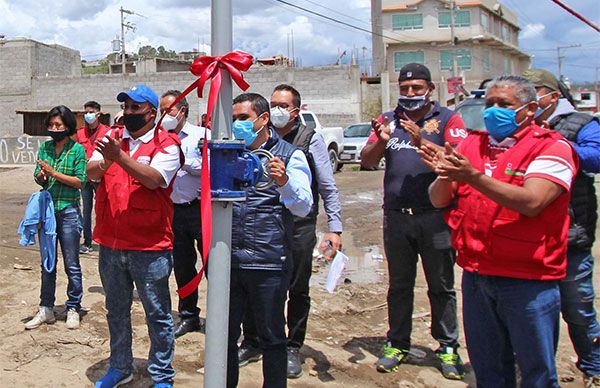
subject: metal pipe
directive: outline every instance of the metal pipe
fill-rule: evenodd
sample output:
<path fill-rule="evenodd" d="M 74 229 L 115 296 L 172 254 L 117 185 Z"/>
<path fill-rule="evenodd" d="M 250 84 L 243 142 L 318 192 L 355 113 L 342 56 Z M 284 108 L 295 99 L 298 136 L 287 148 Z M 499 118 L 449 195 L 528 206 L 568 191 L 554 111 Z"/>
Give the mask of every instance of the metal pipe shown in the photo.
<path fill-rule="evenodd" d="M 213 221 L 213 236 L 210 253 L 210 263 L 208 270 L 207 321 L 205 343 L 205 361 L 204 388 L 225 388 L 227 381 L 227 357 L 231 256 L 232 204 L 214 199 L 212 205 Z M 232 9 L 231 0 L 211 0 L 211 55 L 224 55 L 232 50 Z M 212 120 L 212 139 L 219 140 L 231 137 L 232 101 L 232 87 L 231 78 L 227 71 L 222 71 L 222 83 Z"/>

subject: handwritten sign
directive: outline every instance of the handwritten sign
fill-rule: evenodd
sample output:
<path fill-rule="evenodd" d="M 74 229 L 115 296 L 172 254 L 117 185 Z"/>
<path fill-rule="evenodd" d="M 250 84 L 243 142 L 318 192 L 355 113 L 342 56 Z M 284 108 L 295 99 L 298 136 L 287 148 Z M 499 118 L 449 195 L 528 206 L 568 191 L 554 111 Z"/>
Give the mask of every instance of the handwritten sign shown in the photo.
<path fill-rule="evenodd" d="M 46 137 L 36 137 L 24 135 L 17 137 L 12 137 L 0 138 L 0 165 L 15 164 L 34 164 L 36 161 L 38 151 L 41 144 L 50 138 Z"/>

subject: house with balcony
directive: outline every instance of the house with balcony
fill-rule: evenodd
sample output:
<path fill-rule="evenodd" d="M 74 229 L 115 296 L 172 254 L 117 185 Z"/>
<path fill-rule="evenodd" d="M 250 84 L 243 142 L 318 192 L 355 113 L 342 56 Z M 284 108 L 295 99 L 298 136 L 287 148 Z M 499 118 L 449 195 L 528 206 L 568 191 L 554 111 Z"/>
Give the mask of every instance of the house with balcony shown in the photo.
<path fill-rule="evenodd" d="M 373 5 L 372 14 L 373 31 L 380 32 L 384 37 L 373 35 L 373 60 L 375 69 L 388 72 L 389 83 L 393 85 L 390 91 L 390 98 L 393 102 L 397 96 L 395 84 L 399 70 L 403 65 L 412 62 L 422 63 L 430 69 L 433 80 L 438 88 L 440 100 L 445 102 L 447 95 L 445 80 L 453 75 L 453 66 L 455 61 L 456 76 L 462 76 L 467 90 L 476 89 L 482 80 L 503 74 L 520 74 L 530 66 L 530 56 L 519 48 L 518 43 L 519 26 L 517 17 L 510 9 L 493 0 L 454 1 L 454 40 L 452 37 L 450 0 L 373 0 L 377 5 Z"/>

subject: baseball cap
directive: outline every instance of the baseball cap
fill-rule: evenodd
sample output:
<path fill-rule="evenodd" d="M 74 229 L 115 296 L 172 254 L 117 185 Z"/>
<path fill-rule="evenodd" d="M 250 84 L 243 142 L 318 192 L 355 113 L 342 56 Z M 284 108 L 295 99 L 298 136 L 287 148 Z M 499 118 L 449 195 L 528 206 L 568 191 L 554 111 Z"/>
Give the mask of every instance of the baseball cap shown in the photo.
<path fill-rule="evenodd" d="M 422 64 L 414 63 L 409 63 L 402 67 L 400 70 L 398 81 L 401 81 L 415 79 L 421 79 L 426 81 L 431 82 L 431 74 L 428 68 Z"/>
<path fill-rule="evenodd" d="M 148 102 L 156 109 L 158 109 L 159 101 L 157 94 L 149 87 L 143 84 L 139 84 L 134 86 L 128 91 L 119 93 L 116 99 L 120 102 L 124 102 L 128 98 L 138 103 Z"/>
<path fill-rule="evenodd" d="M 533 84 L 534 87 L 546 87 L 554 91 L 560 91 L 557 78 L 550 72 L 544 69 L 529 69 L 524 72 L 522 76 Z"/>

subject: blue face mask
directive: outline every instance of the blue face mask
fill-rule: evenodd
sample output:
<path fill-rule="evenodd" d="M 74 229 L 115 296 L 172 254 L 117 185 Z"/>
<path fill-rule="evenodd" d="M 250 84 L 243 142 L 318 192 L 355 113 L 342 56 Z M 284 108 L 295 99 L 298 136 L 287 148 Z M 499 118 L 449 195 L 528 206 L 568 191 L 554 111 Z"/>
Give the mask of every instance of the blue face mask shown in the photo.
<path fill-rule="evenodd" d="M 516 110 L 494 106 L 488 108 L 484 110 L 484 120 L 487 132 L 497 140 L 500 141 L 514 134 L 518 128 L 527 118 L 526 118 L 520 123 L 516 122 L 516 113 L 528 105 L 525 105 Z"/>
<path fill-rule="evenodd" d="M 254 123 L 258 118 L 252 121 L 238 120 L 233 121 L 232 130 L 235 139 L 244 141 L 247 148 L 255 141 L 258 136 L 258 134 L 264 127 L 258 131 L 254 132 Z"/>
<path fill-rule="evenodd" d="M 96 113 L 93 113 L 89 112 L 91 113 L 86 113 L 84 114 L 84 118 L 85 122 L 89 124 L 93 124 L 96 120 Z"/>

